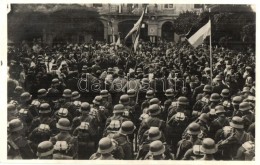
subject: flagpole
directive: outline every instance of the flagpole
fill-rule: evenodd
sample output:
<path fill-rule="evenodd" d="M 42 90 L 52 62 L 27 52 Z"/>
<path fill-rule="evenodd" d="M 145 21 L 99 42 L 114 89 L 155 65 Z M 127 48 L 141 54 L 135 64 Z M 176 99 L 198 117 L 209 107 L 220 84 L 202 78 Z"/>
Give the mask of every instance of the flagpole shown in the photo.
<path fill-rule="evenodd" d="M 211 34 L 212 29 L 211 31 L 212 28 L 210 27 L 210 37 L 209 35 L 210 39 L 209 37 L 210 41 L 210 68 L 211 74 L 210 72 L 211 76 L 211 86 L 212 84 L 213 80 L 212 82 L 213 76 L 213 67 L 212 52 L 212 36 L 211 38 L 212 32 Z M 211 10 L 209 7 L 209 16 L 210 26 L 211 26 L 211 22 L 210 15 Z"/>

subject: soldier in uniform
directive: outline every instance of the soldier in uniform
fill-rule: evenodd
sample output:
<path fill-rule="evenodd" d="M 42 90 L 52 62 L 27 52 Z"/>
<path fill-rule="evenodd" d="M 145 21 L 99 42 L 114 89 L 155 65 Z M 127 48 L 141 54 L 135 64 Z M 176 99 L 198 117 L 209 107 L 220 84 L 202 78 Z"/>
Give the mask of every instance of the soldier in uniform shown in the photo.
<path fill-rule="evenodd" d="M 241 102 L 242 104 L 242 97 L 240 96 L 236 96 L 232 98 L 231 106 L 229 110 L 226 112 L 227 116 L 227 117 L 231 118 L 236 114 L 239 112 L 239 106 Z"/>
<path fill-rule="evenodd" d="M 61 108 L 55 112 L 54 111 L 54 115 L 57 121 L 61 118 L 66 118 L 70 120 L 71 122 L 72 120 L 72 116 L 71 115 L 66 108 Z"/>
<path fill-rule="evenodd" d="M 23 123 L 18 119 L 14 119 L 9 122 L 8 123 L 8 132 L 7 141 L 10 148 L 7 154 L 8 154 L 8 158 L 13 159 L 33 159 L 33 153 L 31 149 L 23 132 Z"/>
<path fill-rule="evenodd" d="M 47 97 L 47 93 L 46 89 L 39 89 L 37 93 L 37 99 L 34 99 L 31 104 L 33 109 L 38 113 L 38 109 L 40 105 L 40 104 L 44 103 L 48 103 L 47 99 L 46 95 Z"/>
<path fill-rule="evenodd" d="M 113 157 L 112 153 L 115 148 L 115 143 L 113 143 L 111 139 L 107 137 L 102 138 L 99 142 L 98 151 L 91 156 L 90 159 L 91 160 L 115 160 L 114 155 Z"/>
<path fill-rule="evenodd" d="M 252 160 L 254 159 L 255 155 L 255 143 L 251 141 L 248 141 L 243 144 L 241 146 L 238 150 L 236 156 L 235 155 L 235 160 L 253 161 Z"/>
<path fill-rule="evenodd" d="M 52 134 L 51 130 L 50 129 L 49 125 L 43 124 L 41 124 L 36 128 L 29 134 L 28 139 L 30 141 L 30 145 L 33 151 L 33 153 L 36 153 L 37 149 L 37 148 L 39 144 L 40 143 L 44 141 L 48 141 L 50 138 Z"/>
<path fill-rule="evenodd" d="M 219 105 L 215 107 L 215 111 L 217 116 L 217 118 L 211 122 L 209 129 L 209 132 L 208 137 L 212 138 L 213 139 L 214 139 L 216 132 L 220 129 L 221 129 L 226 126 L 229 126 L 229 121 L 227 117 L 225 115 L 226 111 L 225 111 L 223 106 L 221 105 Z"/>
<path fill-rule="evenodd" d="M 111 90 L 112 99 L 113 103 L 112 101 L 113 105 L 114 105 L 118 103 L 121 95 L 123 94 L 123 87 L 126 85 L 127 81 L 125 77 L 124 78 L 124 74 L 123 70 L 120 69 L 118 72 L 118 77 L 115 79 L 113 81 L 111 85 L 110 92 Z"/>
<path fill-rule="evenodd" d="M 70 146 L 69 145 L 67 142 L 68 141 L 57 141 L 55 145 L 54 146 L 53 155 L 53 159 L 71 160 L 74 158 L 66 153 L 68 152 Z"/>
<path fill-rule="evenodd" d="M 224 104 L 224 102 L 228 102 L 230 105 L 231 102 L 230 93 L 229 89 L 223 89 L 220 95 L 221 95 L 222 99 L 221 97 L 221 103 Z"/>
<path fill-rule="evenodd" d="M 170 107 L 169 106 L 169 111 L 167 119 L 169 119 L 175 114 L 178 112 L 183 112 L 185 115 L 186 116 L 189 118 L 191 117 L 192 112 L 189 106 L 189 100 L 185 97 L 182 96 L 178 98 L 177 103 L 175 102 L 174 101 Z"/>
<path fill-rule="evenodd" d="M 19 116 L 16 106 L 12 104 L 8 104 L 7 107 L 7 120 L 8 122 L 12 120 L 13 119 L 18 119 L 19 117 Z"/>
<path fill-rule="evenodd" d="M 108 110 L 108 116 L 111 116 L 113 113 L 113 108 L 111 95 L 109 94 L 107 90 L 102 90 L 100 91 L 100 95 L 102 98 L 102 106 L 106 107 L 104 108 Z"/>
<path fill-rule="evenodd" d="M 143 136 L 146 131 L 150 129 L 150 127 L 159 127 L 159 128 L 165 136 L 166 127 L 166 123 L 161 118 L 161 112 L 160 108 L 158 104 L 154 104 L 149 106 L 149 110 L 148 111 L 150 116 L 147 118 L 143 120 L 141 124 L 138 133 L 139 141 L 140 143 L 142 138 L 143 140 Z"/>
<path fill-rule="evenodd" d="M 45 141 L 41 142 L 38 146 L 37 151 L 37 155 L 38 159 L 53 159 L 53 152 L 54 148 L 53 144 L 49 141 Z"/>
<path fill-rule="evenodd" d="M 61 107 L 64 108 L 68 109 L 69 112 L 72 116 L 73 117 L 77 116 L 76 115 L 76 109 L 77 109 L 72 100 L 71 99 L 72 95 L 72 91 L 69 89 L 65 89 L 63 92 L 63 99 L 61 101 Z"/>
<path fill-rule="evenodd" d="M 234 116 L 238 116 L 242 118 L 244 122 L 244 126 L 246 131 L 250 125 L 255 121 L 255 114 L 251 111 L 251 107 L 249 103 L 247 102 L 243 102 L 239 104 L 239 111 L 238 109 L 237 113 L 234 114 Z"/>
<path fill-rule="evenodd" d="M 165 155 L 165 147 L 161 141 L 157 140 L 153 142 L 150 145 L 149 151 L 145 158 L 145 160 L 168 160 Z M 171 161 L 174 158 L 170 158 Z"/>
<path fill-rule="evenodd" d="M 198 135 L 202 133 L 201 132 L 200 125 L 198 123 L 194 123 L 194 122 L 188 125 L 190 126 L 187 127 L 187 131 L 185 135 L 183 135 L 183 139 L 178 142 L 177 147 L 176 159 L 179 160 L 181 160 L 187 151 L 195 145 L 201 145 L 202 142 Z"/>
<path fill-rule="evenodd" d="M 96 148 L 96 143 L 95 145 L 96 138 L 96 134 L 92 123 L 86 122 L 84 121 L 74 130 L 73 135 L 74 136 L 77 138 L 78 148 L 77 152 L 78 154 L 78 159 L 89 159 L 91 155 L 95 152 Z"/>
<path fill-rule="evenodd" d="M 220 99 L 221 99 L 219 94 L 217 93 L 212 93 L 210 97 L 210 100 L 208 104 L 203 107 L 202 112 L 203 113 L 207 113 L 209 114 L 211 119 L 213 120 L 216 116 L 215 111 L 215 107 L 220 104 Z"/>
<path fill-rule="evenodd" d="M 122 159 L 125 160 L 132 160 L 134 155 L 133 150 L 133 143 L 129 140 L 129 136 L 133 134 L 136 128 L 133 122 L 131 121 L 124 121 L 121 126 L 120 130 L 113 136 L 113 139 L 118 143 L 118 147 L 121 147 L 123 152 L 123 156 Z"/>
<path fill-rule="evenodd" d="M 73 120 L 72 126 L 72 130 L 74 130 L 73 135 L 76 136 L 78 135 L 78 133 L 80 130 L 81 129 L 80 126 L 82 122 L 85 122 L 89 124 L 89 133 L 90 135 L 96 143 L 95 144 L 99 143 L 98 142 L 97 138 L 98 136 L 99 125 L 96 114 L 94 114 L 91 110 L 90 104 L 86 102 L 83 102 L 81 105 L 80 111 L 78 111 L 82 114 L 78 117 L 75 117 Z"/>
<path fill-rule="evenodd" d="M 200 100 L 196 101 L 195 105 L 193 107 L 192 117 L 194 118 L 198 117 L 201 113 L 202 110 L 205 105 L 209 103 L 210 99 L 210 96 L 212 91 L 212 87 L 209 85 L 205 85 L 203 91 L 203 96 Z"/>
<path fill-rule="evenodd" d="M 228 87 L 227 86 L 223 84 L 222 80 L 222 76 L 221 75 L 217 75 L 215 78 L 216 82 L 216 84 L 213 88 L 212 92 L 215 93 L 221 94 L 222 90 L 224 89 L 228 89 Z"/>
<path fill-rule="evenodd" d="M 25 93 L 21 94 L 21 103 L 18 107 L 17 109 L 19 110 L 19 120 L 20 118 L 22 122 L 23 122 L 25 134 L 28 135 L 29 128 L 32 122 L 33 118 L 33 117 L 38 115 L 38 112 L 34 111 L 34 109 L 32 109 L 30 104 L 31 100 L 31 95 L 27 92 L 23 92 Z"/>
<path fill-rule="evenodd" d="M 51 113 L 51 109 L 49 104 L 48 103 L 44 103 L 40 105 L 39 112 L 39 116 L 33 119 L 30 130 L 32 131 L 41 124 L 44 124 L 49 125 L 50 128 L 53 134 L 54 132 L 54 135 L 57 131 L 56 126 L 56 120 L 52 117 Z"/>
<path fill-rule="evenodd" d="M 81 103 L 81 97 L 80 99 L 81 96 L 79 92 L 78 91 L 74 91 L 73 93 L 72 91 L 72 95 L 71 100 L 75 106 L 76 108 L 75 116 L 79 116 L 80 114 L 79 110 L 80 110 L 81 105 L 82 101 Z"/>
<path fill-rule="evenodd" d="M 166 101 L 164 103 L 164 110 L 163 110 L 168 116 L 168 110 L 170 106 L 174 100 L 174 90 L 172 89 L 168 89 L 165 91 Z"/>
<path fill-rule="evenodd" d="M 107 118 L 105 126 L 106 129 L 105 130 L 103 136 L 110 136 L 110 133 L 113 137 L 115 132 L 119 131 L 120 128 L 122 123 L 125 121 L 130 120 L 122 115 L 125 113 L 125 108 L 122 104 L 118 104 L 114 106 L 113 115 L 114 116 L 112 116 L 108 118 Z"/>
<path fill-rule="evenodd" d="M 215 160 L 214 158 L 214 154 L 216 153 L 218 149 L 217 150 L 217 145 L 216 145 L 214 140 L 210 138 L 206 138 L 204 139 L 203 139 L 202 143 L 201 150 L 204 154 L 204 156 L 199 160 Z"/>
<path fill-rule="evenodd" d="M 146 99 L 143 103 L 142 101 L 141 107 L 141 111 L 143 111 L 143 113 L 147 113 L 147 111 L 149 107 L 150 104 L 149 103 L 151 99 L 155 97 L 154 91 L 152 90 L 148 90 L 146 93 L 146 97 L 145 95 Z"/>
<path fill-rule="evenodd" d="M 225 139 L 218 142 L 219 147 L 220 149 L 225 148 L 229 154 L 228 155 L 232 158 L 234 158 L 236 154 L 239 147 L 244 143 L 248 141 L 254 141 L 254 140 L 253 136 L 249 133 L 247 133 L 244 129 L 244 123 L 242 118 L 237 116 L 234 116 L 231 121 L 230 124 L 230 125 L 233 129 L 232 128 L 232 133 Z"/>
<path fill-rule="evenodd" d="M 59 133 L 55 136 L 51 137 L 50 140 L 54 146 L 57 142 L 62 141 L 66 141 L 66 142 L 69 146 L 67 150 L 67 155 L 73 157 L 73 158 L 77 158 L 77 142 L 75 138 L 70 134 L 71 128 L 70 122 L 69 120 L 65 118 L 61 118 L 56 125 L 56 126 L 59 130 Z"/>
<path fill-rule="evenodd" d="M 176 153 L 177 148 L 176 146 L 178 142 L 182 139 L 182 134 L 187 127 L 188 125 L 188 119 L 185 115 L 185 114 L 181 112 L 178 112 L 170 118 L 167 122 L 167 132 L 166 136 L 167 144 L 170 146 L 173 153 Z"/>

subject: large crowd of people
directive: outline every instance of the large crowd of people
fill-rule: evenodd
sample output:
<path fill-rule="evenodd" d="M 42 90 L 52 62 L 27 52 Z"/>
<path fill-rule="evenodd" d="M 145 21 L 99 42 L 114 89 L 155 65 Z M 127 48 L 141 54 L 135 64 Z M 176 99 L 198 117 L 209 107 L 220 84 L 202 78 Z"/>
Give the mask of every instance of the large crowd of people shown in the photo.
<path fill-rule="evenodd" d="M 210 64 L 210 54 L 209 47 L 205 44 L 195 49 L 185 43 L 174 43 L 162 41 L 155 44 L 141 41 L 136 52 L 124 46 L 93 41 L 85 44 L 55 44 L 48 46 L 36 42 L 31 45 L 24 42 L 20 45 L 8 45 L 8 99 L 7 108 L 8 134 L 7 141 L 8 159 L 52 159 L 121 160 L 254 160 L 255 154 L 255 54 L 253 49 L 240 51 L 214 46 L 212 50 L 212 71 Z"/>

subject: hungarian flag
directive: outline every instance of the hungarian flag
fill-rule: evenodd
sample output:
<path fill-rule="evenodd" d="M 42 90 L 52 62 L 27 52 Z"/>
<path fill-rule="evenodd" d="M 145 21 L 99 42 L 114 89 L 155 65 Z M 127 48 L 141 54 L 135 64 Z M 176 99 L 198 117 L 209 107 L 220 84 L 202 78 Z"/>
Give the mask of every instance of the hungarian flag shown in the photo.
<path fill-rule="evenodd" d="M 140 28 L 141 28 L 144 15 L 146 8 L 146 6 L 142 13 L 141 17 L 139 19 L 134 25 L 134 26 L 129 32 L 126 36 L 124 40 L 128 40 L 127 39 L 131 34 L 133 38 L 133 40 L 134 48 L 135 52 L 138 44 L 138 43 L 140 32 Z"/>
<path fill-rule="evenodd" d="M 186 38 L 191 45 L 195 48 L 203 43 L 204 39 L 208 36 L 211 35 L 211 22 L 209 18 L 210 17 L 206 17 L 200 21 L 195 25 L 193 26 L 186 36 Z"/>

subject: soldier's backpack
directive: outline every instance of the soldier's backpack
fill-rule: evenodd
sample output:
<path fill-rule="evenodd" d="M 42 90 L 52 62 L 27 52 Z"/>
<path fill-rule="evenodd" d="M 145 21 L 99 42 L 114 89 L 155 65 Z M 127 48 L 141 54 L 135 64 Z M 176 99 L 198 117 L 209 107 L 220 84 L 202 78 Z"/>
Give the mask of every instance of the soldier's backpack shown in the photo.
<path fill-rule="evenodd" d="M 111 120 L 110 124 L 108 125 L 104 132 L 104 136 L 106 136 L 112 139 L 117 132 L 119 131 L 121 127 L 122 121 L 118 120 Z"/>

